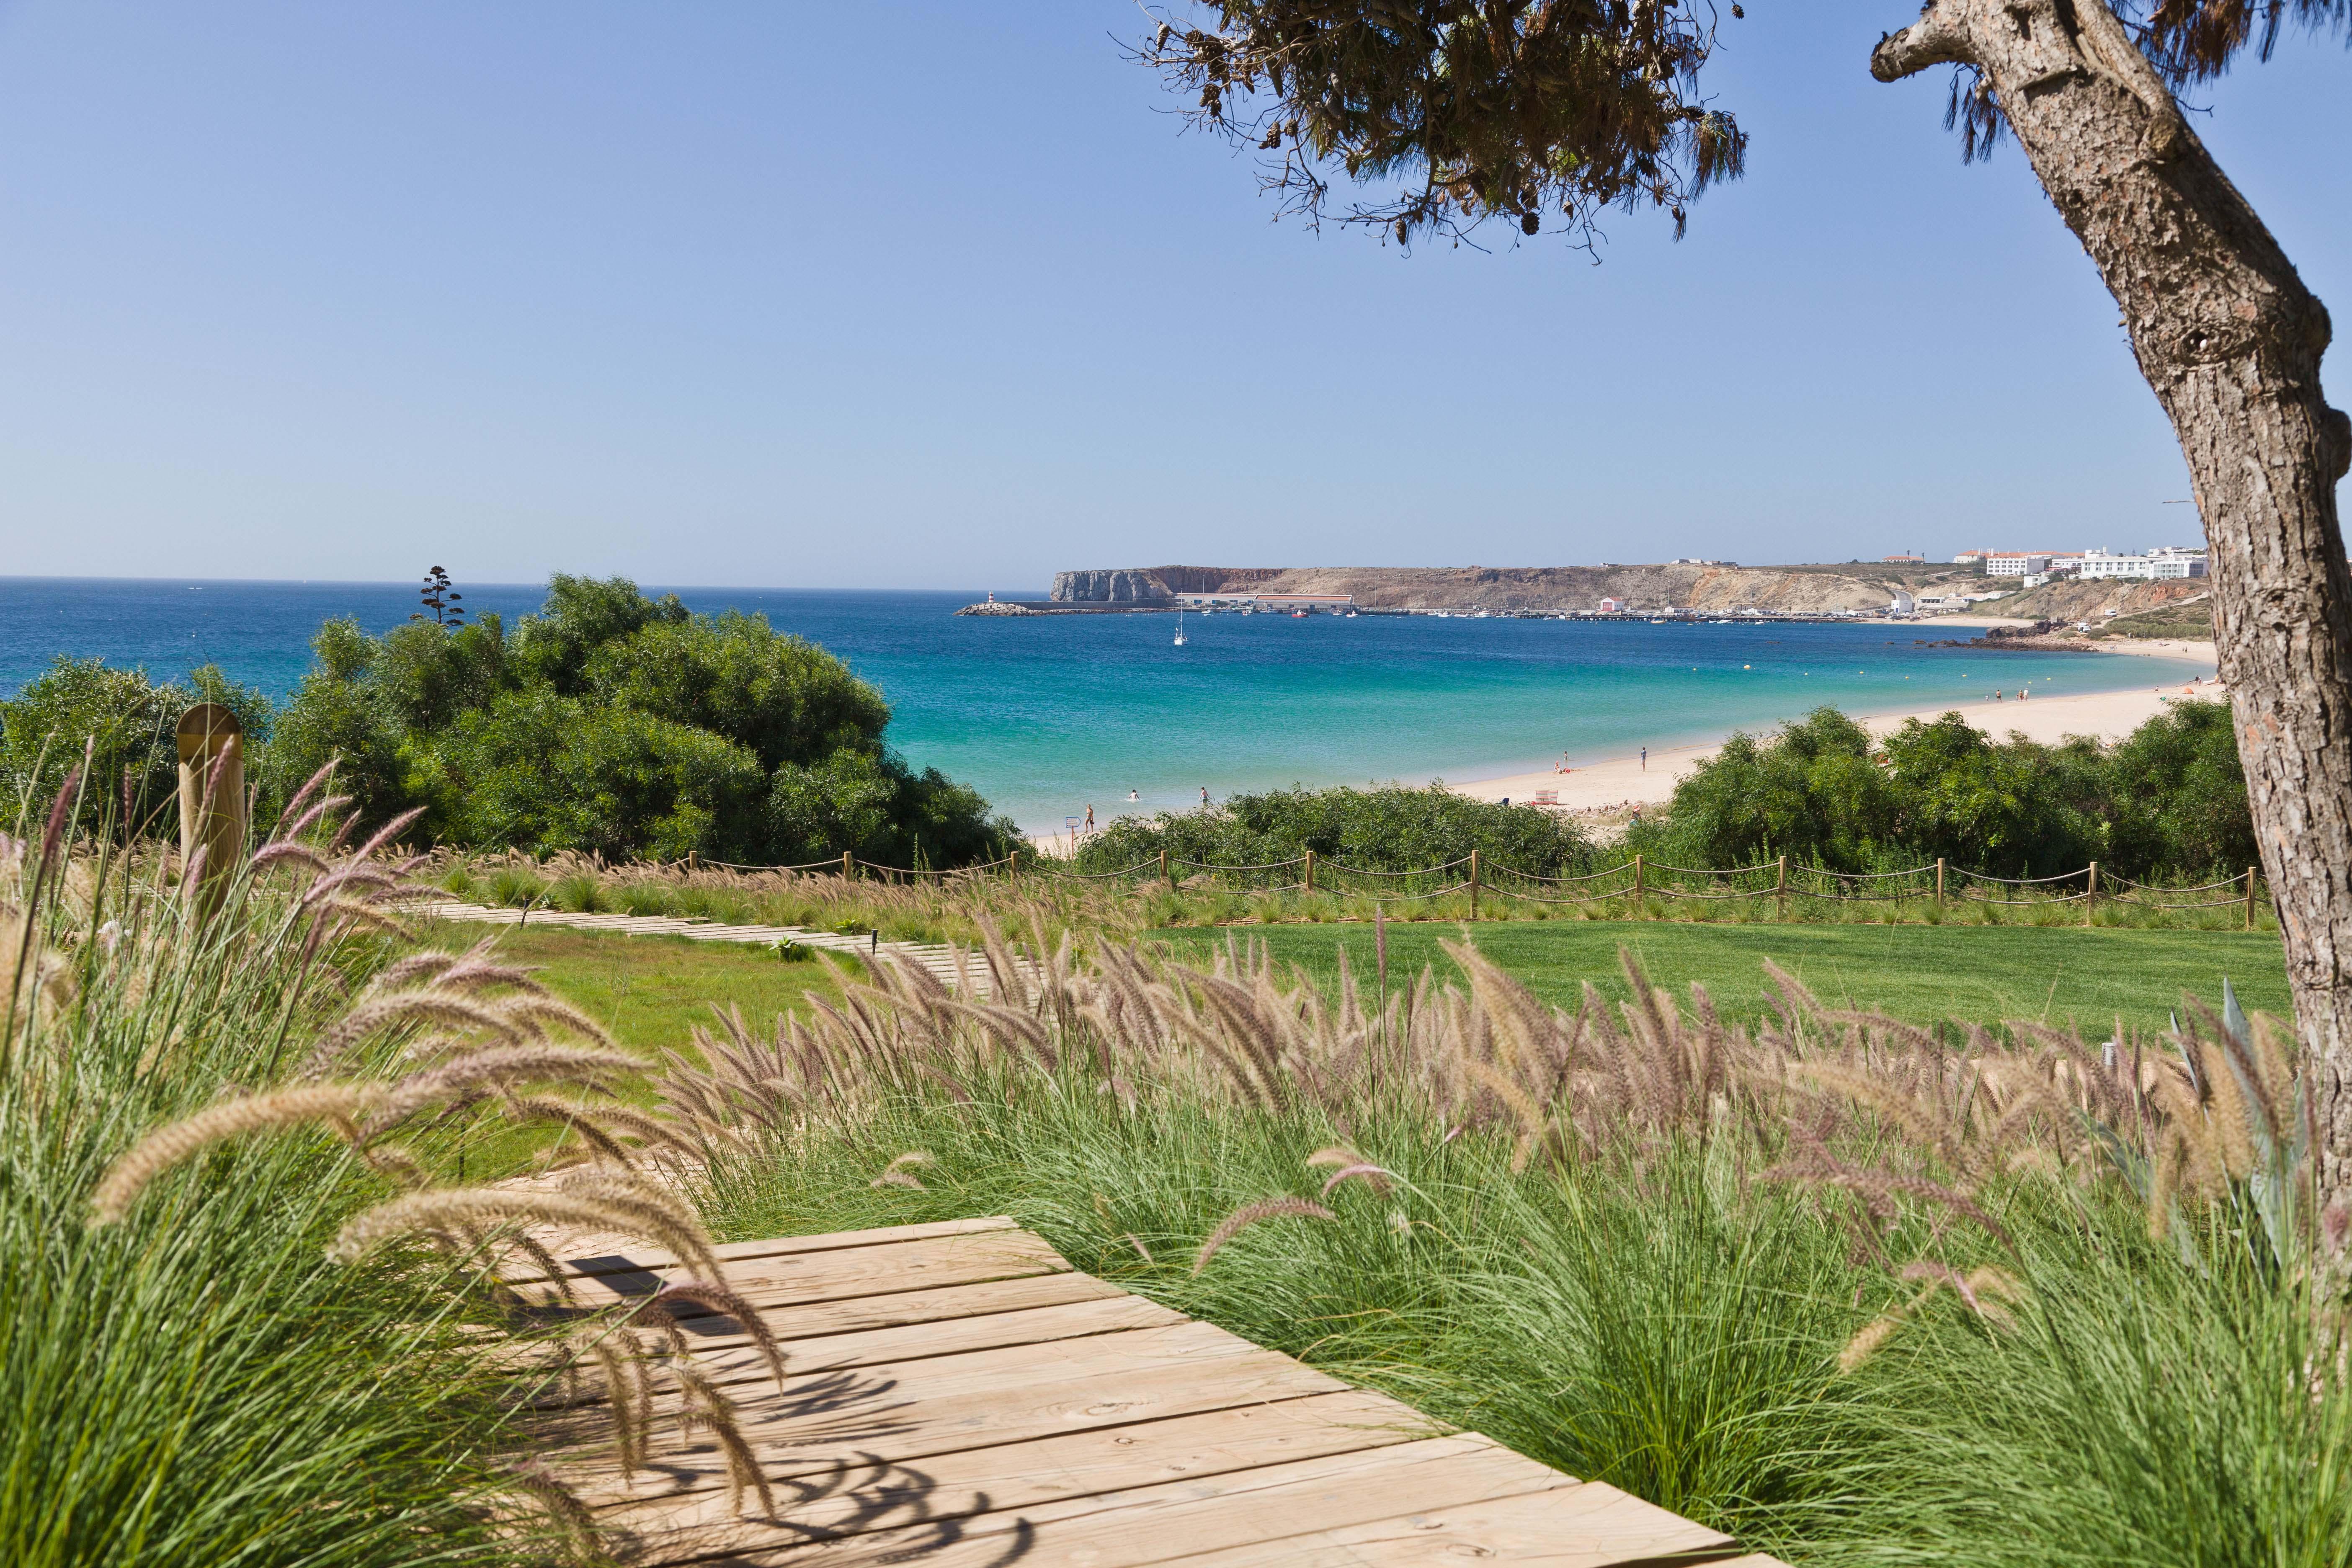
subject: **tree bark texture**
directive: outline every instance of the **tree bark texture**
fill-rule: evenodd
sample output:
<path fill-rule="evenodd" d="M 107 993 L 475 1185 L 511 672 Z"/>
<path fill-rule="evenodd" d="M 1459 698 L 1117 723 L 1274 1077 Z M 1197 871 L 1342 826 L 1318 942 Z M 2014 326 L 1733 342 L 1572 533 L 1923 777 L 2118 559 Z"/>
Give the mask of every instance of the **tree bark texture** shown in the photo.
<path fill-rule="evenodd" d="M 2317 1123 L 2320 1196 L 2352 1196 L 2352 585 L 2335 489 L 2352 459 L 2352 422 L 2325 403 L 2318 379 L 2330 321 L 2275 241 L 2181 117 L 2168 88 L 2102 0 L 1932 0 L 1915 24 L 1882 40 L 1872 57 L 1873 75 L 1888 82 L 1944 63 L 1980 70 L 2044 189 L 2119 302 L 2142 372 L 2174 424 L 2208 537 L 2221 671 L 2229 687 L 2258 840 L 2280 921 Z"/>

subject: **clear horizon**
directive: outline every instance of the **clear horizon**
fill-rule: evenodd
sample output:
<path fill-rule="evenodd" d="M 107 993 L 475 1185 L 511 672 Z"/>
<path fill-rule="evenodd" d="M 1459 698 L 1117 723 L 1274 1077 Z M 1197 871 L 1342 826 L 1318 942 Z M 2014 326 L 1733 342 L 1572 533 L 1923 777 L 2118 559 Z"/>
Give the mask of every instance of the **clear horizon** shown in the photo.
<path fill-rule="evenodd" d="M 1708 86 L 1754 135 L 1750 176 L 1698 202 L 1679 246 L 1658 219 L 1612 214 L 1598 267 L 1555 237 L 1401 254 L 1367 236 L 1275 224 L 1244 159 L 1182 135 L 1156 81 L 1118 56 L 1140 17 L 1124 0 L 1071 0 L 979 13 L 930 1 L 792 14 L 727 0 L 660 14 L 594 2 L 562 13 L 425 3 L 384 13 L 289 5 L 16 1 L 0 7 L 0 202 L 15 241 L 0 258 L 0 548 L 16 574 L 289 581 L 403 582 L 436 560 L 477 583 L 541 583 L 553 570 L 731 587 L 1031 589 L 1062 568 L 1149 565 L 1594 564 L 1629 552 L 1818 564 L 1981 546 L 2133 549 L 2194 539 L 2180 456 L 2091 268 L 2007 142 L 1989 165 L 1965 167 L 1942 123 L 1944 82 L 1873 83 L 1867 49 L 1910 5 L 1762 4 L 1727 30 Z M 2343 48 L 2290 34 L 2276 58 L 2192 95 L 2193 122 L 2323 300 L 2352 300 L 2352 169 L 2309 151 L 2352 142 Z"/>

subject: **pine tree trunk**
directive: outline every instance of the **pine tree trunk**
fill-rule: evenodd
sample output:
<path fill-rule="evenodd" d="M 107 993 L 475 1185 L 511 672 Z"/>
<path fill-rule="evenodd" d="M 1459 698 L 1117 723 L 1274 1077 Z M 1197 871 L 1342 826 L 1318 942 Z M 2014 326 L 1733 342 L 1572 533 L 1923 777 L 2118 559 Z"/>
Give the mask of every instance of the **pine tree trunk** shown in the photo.
<path fill-rule="evenodd" d="M 1943 63 L 1980 70 L 2050 198 L 2084 247 L 2122 310 L 2141 370 L 2173 423 L 2187 460 L 2209 543 L 2221 669 L 2230 689 L 2261 853 L 2282 923 L 2293 997 L 2315 1092 L 2321 1198 L 2352 1196 L 2352 582 L 2338 520 L 2335 486 L 2352 461 L 2352 423 L 2324 402 L 2317 372 L 2331 332 L 2326 310 L 2179 114 L 2162 81 L 2101 0 L 1933 0 L 1915 24 L 1881 41 L 1871 60 L 1874 76 L 1889 82 Z"/>

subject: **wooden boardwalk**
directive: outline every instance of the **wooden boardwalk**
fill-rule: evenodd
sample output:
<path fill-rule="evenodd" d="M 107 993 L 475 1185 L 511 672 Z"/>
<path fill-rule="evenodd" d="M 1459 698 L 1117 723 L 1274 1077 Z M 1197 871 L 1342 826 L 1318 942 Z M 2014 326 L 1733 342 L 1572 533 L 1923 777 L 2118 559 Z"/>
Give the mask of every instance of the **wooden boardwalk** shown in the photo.
<path fill-rule="evenodd" d="M 1483 1560 L 1573 1568 L 1711 1563 L 1779 1568 L 1720 1535 L 1600 1483 L 1580 1483 L 1472 1433 L 1450 1432 L 1401 1405 L 1074 1270 L 1042 1239 L 1001 1217 L 736 1244 L 720 1248 L 734 1285 L 783 1344 L 788 1375 L 779 1389 L 733 1319 L 690 1319 L 695 1361 L 735 1402 L 741 1429 L 776 1494 L 773 1518 L 731 1511 L 723 1458 L 706 1435 L 683 1447 L 666 1420 L 649 1468 L 625 1478 L 594 1410 L 551 1415 L 546 1458 L 605 1524 L 624 1562 L 799 1568 L 932 1564 L 949 1568 L 1297 1565 L 1301 1568 L 1384 1568 Z M 610 1303 L 647 1295 L 677 1271 L 670 1256 L 643 1247 L 595 1255 L 564 1253 L 580 1300 Z"/>

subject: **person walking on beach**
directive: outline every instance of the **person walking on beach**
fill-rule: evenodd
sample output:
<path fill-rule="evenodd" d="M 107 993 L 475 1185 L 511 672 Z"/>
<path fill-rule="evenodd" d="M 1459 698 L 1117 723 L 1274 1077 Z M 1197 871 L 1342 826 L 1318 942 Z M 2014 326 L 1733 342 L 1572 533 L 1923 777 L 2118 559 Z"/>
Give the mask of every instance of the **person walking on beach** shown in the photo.
<path fill-rule="evenodd" d="M 1130 803 L 1136 803 L 1139 799 L 1138 792 L 1134 789 L 1130 789 L 1129 799 Z"/>
<path fill-rule="evenodd" d="M 1093 832 L 1095 828 L 1095 807 L 1090 802 L 1086 808 L 1083 830 L 1087 833 Z"/>
<path fill-rule="evenodd" d="M 1201 796 L 1201 805 L 1205 809 L 1210 805 L 1210 796 L 1206 787 L 1202 786 L 1200 791 Z"/>
<path fill-rule="evenodd" d="M 1641 771 L 1646 772 L 1646 760 L 1647 749 L 1644 745 L 1640 751 Z"/>

